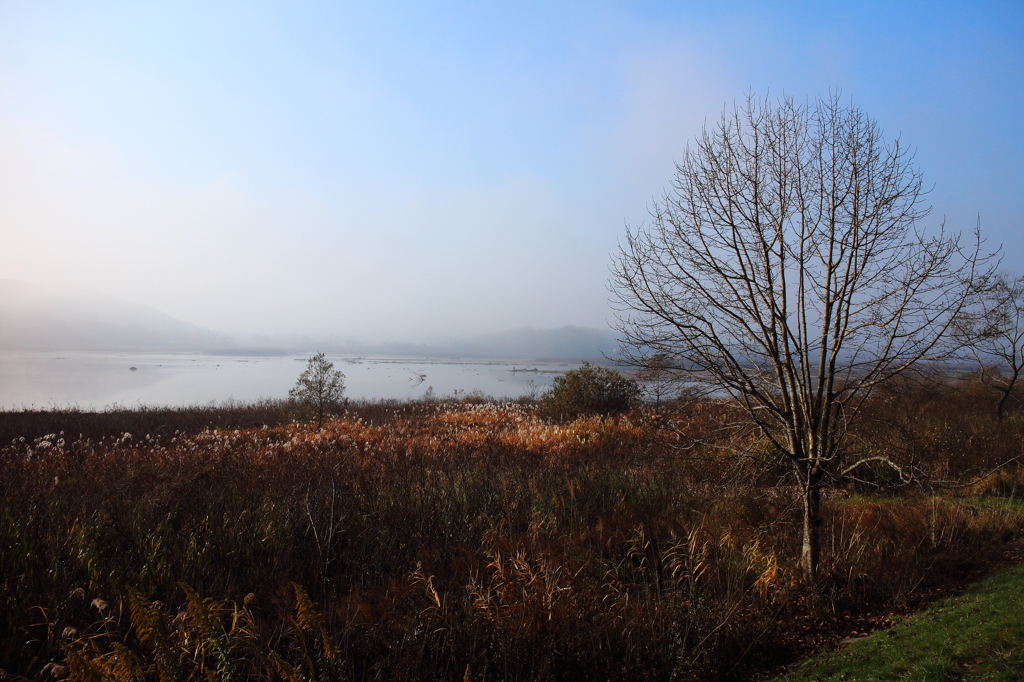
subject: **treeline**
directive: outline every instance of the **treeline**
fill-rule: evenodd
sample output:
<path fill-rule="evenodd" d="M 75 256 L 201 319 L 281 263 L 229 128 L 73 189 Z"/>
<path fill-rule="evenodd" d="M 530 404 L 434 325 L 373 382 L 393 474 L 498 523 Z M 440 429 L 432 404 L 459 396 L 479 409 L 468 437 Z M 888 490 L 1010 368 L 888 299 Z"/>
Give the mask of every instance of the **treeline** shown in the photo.
<path fill-rule="evenodd" d="M 179 434 L 192 433 L 206 429 L 244 429 L 286 425 L 296 418 L 295 406 L 286 400 L 264 400 L 254 403 L 224 403 L 217 405 L 197 405 L 178 407 L 147 406 L 129 407 L 114 406 L 103 411 L 87 411 L 75 408 L 38 409 L 10 411 L 0 411 L 0 444 L 9 444 L 21 439 L 28 441 L 57 434 L 67 440 L 95 440 L 119 438 L 125 433 L 147 436 L 155 440 L 167 440 Z M 352 401 L 345 405 L 349 413 L 368 420 L 391 419 L 399 406 L 408 411 L 433 409 L 430 402 L 408 402 L 396 400 Z"/>

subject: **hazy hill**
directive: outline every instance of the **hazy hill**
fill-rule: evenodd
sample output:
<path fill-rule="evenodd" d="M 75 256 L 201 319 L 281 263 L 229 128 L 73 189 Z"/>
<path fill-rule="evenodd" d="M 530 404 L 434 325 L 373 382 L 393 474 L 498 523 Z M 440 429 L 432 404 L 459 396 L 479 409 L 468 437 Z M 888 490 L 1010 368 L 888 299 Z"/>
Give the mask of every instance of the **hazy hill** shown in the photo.
<path fill-rule="evenodd" d="M 11 350 L 133 350 L 200 351 L 227 348 L 234 345 L 233 340 L 206 329 L 174 318 L 154 308 L 92 293 L 59 291 L 14 280 L 0 280 L 0 349 Z"/>
<path fill-rule="evenodd" d="M 552 329 L 522 327 L 495 333 L 470 336 L 449 341 L 430 344 L 402 342 L 382 342 L 370 343 L 336 337 L 260 337 L 242 338 L 245 346 L 272 348 L 288 352 L 303 352 L 322 351 L 335 354 L 362 355 L 383 355 L 401 357 L 465 358 L 526 360 L 599 360 L 616 355 L 617 344 L 614 333 L 610 330 L 569 326 Z"/>
<path fill-rule="evenodd" d="M 452 350 L 462 357 L 490 357 L 536 359 L 575 359 L 600 358 L 605 355 L 614 357 L 617 347 L 616 339 L 613 331 L 571 326 L 552 329 L 541 329 L 523 327 L 492 334 L 481 335 L 453 344 Z"/>
<path fill-rule="evenodd" d="M 367 344 L 333 338 L 316 340 L 308 337 L 252 339 L 242 349 L 231 339 L 210 330 L 174 318 L 152 307 L 94 293 L 61 291 L 14 280 L 0 280 L 0 350 L 134 350 L 207 352 L 261 354 L 272 348 L 277 352 L 320 350 L 337 353 L 418 357 L 502 358 L 528 360 L 565 359 L 595 359 L 616 354 L 615 335 L 609 330 L 569 326 L 553 329 L 523 327 L 496 333 L 472 336 L 444 344 L 383 343 Z"/>

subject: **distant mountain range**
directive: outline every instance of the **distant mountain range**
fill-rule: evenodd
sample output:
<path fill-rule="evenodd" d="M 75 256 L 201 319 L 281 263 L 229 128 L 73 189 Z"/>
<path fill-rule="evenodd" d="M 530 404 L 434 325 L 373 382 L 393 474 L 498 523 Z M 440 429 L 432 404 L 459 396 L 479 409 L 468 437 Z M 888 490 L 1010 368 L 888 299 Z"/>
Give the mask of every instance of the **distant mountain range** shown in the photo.
<path fill-rule="evenodd" d="M 235 344 L 231 339 L 210 330 L 174 318 L 154 308 L 92 293 L 73 293 L 58 291 L 16 280 L 0 280 L 0 350 L 131 350 L 200 351 L 232 348 Z"/>
<path fill-rule="evenodd" d="M 0 279 L 0 350 L 180 351 L 235 355 L 261 355 L 320 350 L 331 353 L 359 355 L 386 355 L 412 357 L 451 357 L 535 360 L 599 359 L 616 354 L 615 335 L 609 330 L 569 326 L 553 329 L 522 327 L 497 333 L 478 335 L 443 344 L 381 343 L 370 344 L 334 338 L 298 337 L 260 340 L 241 347 L 232 338 L 175 318 L 151 307 L 93 293 L 72 293 L 54 290 L 20 281 Z"/>
<path fill-rule="evenodd" d="M 381 343 L 371 344 L 333 339 L 304 341 L 305 350 L 320 350 L 331 353 L 363 355 L 386 355 L 408 357 L 435 357 L 534 360 L 599 360 L 617 355 L 617 342 L 613 331 L 584 327 L 567 326 L 553 329 L 522 327 L 491 334 L 477 335 L 443 344 Z"/>
<path fill-rule="evenodd" d="M 530 327 L 522 327 L 497 333 L 477 336 L 464 342 L 453 344 L 452 350 L 461 357 L 490 357 L 536 359 L 591 359 L 616 355 L 617 345 L 615 334 L 609 330 L 571 326 L 552 329 L 538 329 Z"/>

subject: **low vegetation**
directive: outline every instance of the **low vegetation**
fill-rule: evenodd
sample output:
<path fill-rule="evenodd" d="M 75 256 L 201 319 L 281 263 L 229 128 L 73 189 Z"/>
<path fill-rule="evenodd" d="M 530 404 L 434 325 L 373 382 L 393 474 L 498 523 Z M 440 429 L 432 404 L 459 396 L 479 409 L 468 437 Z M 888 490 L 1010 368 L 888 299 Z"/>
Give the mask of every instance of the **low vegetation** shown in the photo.
<path fill-rule="evenodd" d="M 923 612 L 889 629 L 878 632 L 846 647 L 815 658 L 800 666 L 797 672 L 784 678 L 785 682 L 819 681 L 882 681 L 902 679 L 929 680 L 1019 680 L 1024 678 L 1024 566 L 1018 566 L 971 587 L 965 594 L 936 603 Z"/>
<path fill-rule="evenodd" d="M 559 420 L 571 420 L 584 415 L 612 415 L 624 413 L 637 404 L 642 392 L 639 383 L 635 380 L 624 376 L 618 371 L 584 362 L 581 367 L 564 373 L 554 379 L 552 387 L 541 396 L 540 405 L 542 415 Z"/>
<path fill-rule="evenodd" d="M 537 405 L 470 399 L 350 404 L 342 414 L 322 422 L 291 422 L 287 403 L 180 410 L 124 410 L 93 414 L 72 411 L 0 413 L 0 624 L 0 665 L 10 678 L 96 680 L 466 680 L 640 680 L 741 679 L 793 660 L 807 641 L 847 634 L 853 618 L 911 606 L 974 575 L 1024 531 L 1024 509 L 1013 503 L 1023 481 L 1017 462 L 1024 423 L 1018 401 L 1011 400 L 1001 423 L 972 380 L 893 384 L 877 394 L 849 443 L 863 456 L 875 453 L 904 463 L 903 474 L 882 466 L 839 481 L 823 497 L 822 569 L 812 587 L 800 571 L 800 497 L 790 466 L 746 431 L 733 429 L 735 407 L 712 398 L 678 400 L 652 412 L 641 407 L 611 417 L 591 414 L 560 420 L 544 417 Z"/>

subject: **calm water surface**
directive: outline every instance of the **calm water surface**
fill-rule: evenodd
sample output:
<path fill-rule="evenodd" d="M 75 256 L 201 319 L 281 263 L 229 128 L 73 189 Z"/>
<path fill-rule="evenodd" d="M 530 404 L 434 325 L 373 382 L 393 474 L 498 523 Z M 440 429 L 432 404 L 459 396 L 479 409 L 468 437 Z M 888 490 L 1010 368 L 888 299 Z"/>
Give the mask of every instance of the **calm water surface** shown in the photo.
<path fill-rule="evenodd" d="M 179 354 L 76 352 L 28 352 L 0 351 L 0 409 L 43 408 L 76 406 L 83 409 L 101 409 L 114 405 L 168 406 L 219 403 L 230 400 L 249 402 L 263 398 L 284 399 L 304 367 L 309 356 L 256 357 Z M 514 364 L 510 361 L 436 360 L 371 357 L 327 356 L 346 377 L 346 396 L 353 399 L 419 398 L 429 389 L 439 396 L 477 391 L 496 397 L 514 398 L 550 387 L 553 378 L 577 364 Z"/>

